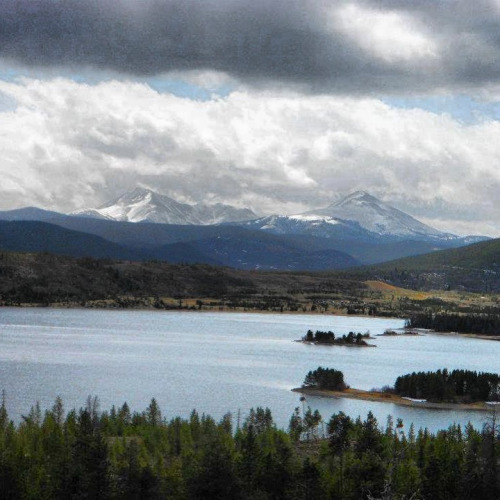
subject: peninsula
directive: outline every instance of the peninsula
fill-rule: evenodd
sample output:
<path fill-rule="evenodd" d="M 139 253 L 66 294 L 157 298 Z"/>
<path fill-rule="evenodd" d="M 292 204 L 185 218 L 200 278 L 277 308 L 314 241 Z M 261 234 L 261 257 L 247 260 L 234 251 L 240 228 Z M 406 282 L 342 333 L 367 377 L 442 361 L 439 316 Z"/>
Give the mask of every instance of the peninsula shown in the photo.
<path fill-rule="evenodd" d="M 500 404 L 500 377 L 496 374 L 463 370 L 454 370 L 450 372 L 446 369 L 429 372 L 422 372 L 407 374 L 397 378 L 394 387 L 387 386 L 380 390 L 373 389 L 369 391 L 350 388 L 344 381 L 343 372 L 333 369 L 320 367 L 316 370 L 311 371 L 307 374 L 302 387 L 293 389 L 294 392 L 314 396 L 336 398 L 346 398 L 389 403 L 405 406 L 432 409 L 491 411 L 496 405 Z"/>

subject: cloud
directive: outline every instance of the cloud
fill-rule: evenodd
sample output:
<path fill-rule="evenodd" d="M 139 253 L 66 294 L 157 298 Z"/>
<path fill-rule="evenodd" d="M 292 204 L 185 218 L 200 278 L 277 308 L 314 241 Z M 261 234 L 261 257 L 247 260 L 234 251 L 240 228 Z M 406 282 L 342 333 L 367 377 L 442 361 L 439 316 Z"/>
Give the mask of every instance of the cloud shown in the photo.
<path fill-rule="evenodd" d="M 497 202 L 500 183 L 498 139 L 500 123 L 492 120 L 466 125 L 449 116 L 416 109 L 398 109 L 373 98 L 303 95 L 284 91 L 277 93 L 252 91 L 234 92 L 226 97 L 201 102 L 157 92 L 147 85 L 122 81 L 112 81 L 91 85 L 60 78 L 49 81 L 31 80 L 0 82 L 0 92 L 16 106 L 0 113 L 1 185 L 0 209 L 32 205 L 65 211 L 98 205 L 139 185 L 150 187 L 182 201 L 219 201 L 250 207 L 260 213 L 292 213 L 327 205 L 337 196 L 359 189 L 365 189 L 404 210 L 438 223 L 442 229 L 492 233 L 493 226 L 499 230 L 500 208 Z"/>
<path fill-rule="evenodd" d="M 500 10 L 495 0 L 459 0 L 436 2 L 425 0 L 368 0 L 325 2 L 321 0 L 203 0 L 63 0 L 17 0 L 0 2 L 0 58 L 28 67 L 65 68 L 75 72 L 87 67 L 137 76 L 151 76 L 167 73 L 212 75 L 209 87 L 224 78 L 234 78 L 247 85 L 260 86 L 283 84 L 308 91 L 351 94 L 434 92 L 441 89 L 467 91 L 498 85 L 500 81 Z"/>
<path fill-rule="evenodd" d="M 423 28 L 413 21 L 409 15 L 395 11 L 387 11 L 364 8 L 351 2 L 332 12 L 332 22 L 334 29 L 338 30 L 372 56 L 392 64 L 407 61 L 437 58 L 437 46 L 429 34 L 424 33 Z"/>

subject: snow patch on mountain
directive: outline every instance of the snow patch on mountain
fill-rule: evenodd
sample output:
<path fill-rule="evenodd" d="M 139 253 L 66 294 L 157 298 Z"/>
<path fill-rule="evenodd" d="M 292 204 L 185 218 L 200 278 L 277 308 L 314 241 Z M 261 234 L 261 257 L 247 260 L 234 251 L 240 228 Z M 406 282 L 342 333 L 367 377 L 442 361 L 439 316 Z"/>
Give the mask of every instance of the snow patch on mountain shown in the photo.
<path fill-rule="evenodd" d="M 309 222 L 317 225 L 323 223 L 331 224 L 334 225 L 339 224 L 339 221 L 333 217 L 323 216 L 315 214 L 309 214 L 307 215 L 303 214 L 294 215 L 288 216 L 289 219 L 299 221 Z"/>
<path fill-rule="evenodd" d="M 80 210 L 77 210 L 68 215 L 82 217 L 92 218 L 106 220 L 116 220 L 113 218 L 105 215 L 100 213 L 100 212 L 95 209 L 84 209 Z"/>

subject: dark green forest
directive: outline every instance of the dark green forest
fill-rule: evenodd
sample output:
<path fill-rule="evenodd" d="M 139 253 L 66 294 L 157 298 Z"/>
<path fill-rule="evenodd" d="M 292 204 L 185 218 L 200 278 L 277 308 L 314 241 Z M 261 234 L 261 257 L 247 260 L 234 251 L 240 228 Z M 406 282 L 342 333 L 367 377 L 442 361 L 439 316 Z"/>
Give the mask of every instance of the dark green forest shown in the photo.
<path fill-rule="evenodd" d="M 449 371 L 444 369 L 433 372 L 422 372 L 407 374 L 397 378 L 394 387 L 396 394 L 416 398 L 424 398 L 430 401 L 442 401 L 468 403 L 478 401 L 498 401 L 500 397 L 500 378 L 499 374 L 462 370 Z"/>
<path fill-rule="evenodd" d="M 496 314 L 450 314 L 426 312 L 425 313 L 413 314 L 406 322 L 406 327 L 411 328 L 420 328 L 431 329 L 440 332 L 446 332 L 469 333 L 487 335 L 500 335 L 500 315 Z"/>
<path fill-rule="evenodd" d="M 101 412 L 96 398 L 89 398 L 84 408 L 65 413 L 61 399 L 57 399 L 52 409 L 42 413 L 38 404 L 16 425 L 9 420 L 4 403 L 0 409 L 0 490 L 4 499 L 307 499 L 313 500 L 332 499 L 472 499 L 491 500 L 499 498 L 499 428 L 494 414 L 490 416 L 482 429 L 451 427 L 433 434 L 425 430 L 406 429 L 400 420 L 394 423 L 390 416 L 383 428 L 370 412 L 366 419 L 353 419 L 340 412 L 324 422 L 318 412 L 297 408 L 291 418 L 288 431 L 277 429 L 269 409 L 257 408 L 240 422 L 228 414 L 218 421 L 194 410 L 189 418 L 165 419 L 155 399 L 144 412 L 132 412 L 127 404 Z"/>
<path fill-rule="evenodd" d="M 303 385 L 305 387 L 315 387 L 322 389 L 340 391 L 345 390 L 347 386 L 344 381 L 344 376 L 342 371 L 331 368 L 318 367 L 315 371 L 309 371 L 305 378 Z"/>

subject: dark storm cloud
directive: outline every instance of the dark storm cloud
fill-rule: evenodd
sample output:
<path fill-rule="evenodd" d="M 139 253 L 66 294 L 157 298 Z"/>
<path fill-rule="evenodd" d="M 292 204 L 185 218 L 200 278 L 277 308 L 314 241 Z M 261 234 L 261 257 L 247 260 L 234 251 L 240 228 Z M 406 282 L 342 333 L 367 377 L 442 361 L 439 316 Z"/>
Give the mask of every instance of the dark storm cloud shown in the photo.
<path fill-rule="evenodd" d="M 378 91 L 424 90 L 438 87 L 471 86 L 497 82 L 500 75 L 500 10 L 493 0 L 422 1 L 389 1 L 326 2 L 318 0 L 276 0 L 270 1 L 224 0 L 8 0 L 0 2 L 0 57 L 12 59 L 26 65 L 47 66 L 90 66 L 137 75 L 152 75 L 170 71 L 197 70 L 221 71 L 248 81 L 282 81 L 304 85 L 313 90 L 331 90 L 355 92 Z"/>
<path fill-rule="evenodd" d="M 88 64 L 135 74 L 155 74 L 171 70 L 200 69 L 214 69 L 242 75 L 285 77 L 295 78 L 295 73 L 309 73 L 314 77 L 326 70 L 315 59 L 317 54 L 321 56 L 327 42 L 322 34 L 315 31 L 316 9 L 306 2 L 277 1 L 271 9 L 266 2 L 239 2 L 223 0 L 139 1 L 116 0 L 112 2 L 95 0 L 14 0 L 0 3 L 0 53 L 24 63 L 45 65 Z"/>

